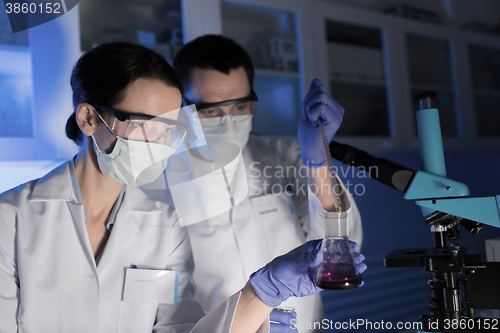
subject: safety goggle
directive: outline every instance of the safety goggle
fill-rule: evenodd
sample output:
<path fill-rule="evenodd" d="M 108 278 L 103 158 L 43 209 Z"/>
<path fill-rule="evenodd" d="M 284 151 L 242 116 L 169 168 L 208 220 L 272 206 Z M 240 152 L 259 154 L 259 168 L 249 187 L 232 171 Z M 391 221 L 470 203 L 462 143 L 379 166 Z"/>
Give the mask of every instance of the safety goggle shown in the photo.
<path fill-rule="evenodd" d="M 256 111 L 256 103 L 259 99 L 253 90 L 252 90 L 249 96 L 237 99 L 228 100 L 212 103 L 200 103 L 196 104 L 186 99 L 187 104 L 194 104 L 196 108 L 200 120 L 210 118 L 214 119 L 209 123 L 212 123 L 216 126 L 222 124 L 225 120 L 227 115 L 238 116 L 253 115 Z M 232 121 L 237 122 L 246 117 L 231 117 Z"/>
<path fill-rule="evenodd" d="M 151 142 L 164 144 L 176 149 L 180 146 L 188 130 L 186 126 L 177 119 L 182 109 L 168 112 L 160 116 L 155 117 L 142 114 L 138 114 L 119 111 L 99 105 L 93 104 L 94 109 L 113 115 L 119 123 L 114 122 L 111 130 L 119 136 L 127 140 Z"/>

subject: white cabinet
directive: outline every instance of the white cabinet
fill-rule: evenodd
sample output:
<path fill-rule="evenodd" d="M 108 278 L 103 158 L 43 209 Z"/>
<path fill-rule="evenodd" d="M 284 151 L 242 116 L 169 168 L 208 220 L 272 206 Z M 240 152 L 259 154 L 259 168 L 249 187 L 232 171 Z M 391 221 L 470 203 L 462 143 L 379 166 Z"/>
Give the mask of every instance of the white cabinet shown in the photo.
<path fill-rule="evenodd" d="M 407 126 L 398 111 L 399 107 L 398 100 L 394 95 L 394 84 L 397 80 L 397 64 L 393 61 L 398 51 L 394 46 L 394 22 L 387 20 L 385 15 L 320 1 L 314 1 L 311 21 L 314 25 L 314 35 L 316 43 L 316 74 L 324 84 L 328 86 L 333 96 L 345 109 L 344 119 L 335 139 L 372 152 L 379 150 L 387 150 L 392 151 L 404 146 L 405 134 Z"/>
<path fill-rule="evenodd" d="M 467 87 L 471 95 L 470 107 L 474 112 L 475 117 L 473 122 L 474 128 L 473 134 L 478 144 L 482 146 L 497 143 L 500 137 L 500 39 L 491 36 L 468 33 L 462 35 L 462 45 L 464 49 L 464 57 L 468 66 L 465 69 L 469 77 L 468 83 Z"/>
<path fill-rule="evenodd" d="M 255 122 L 255 133 L 267 135 L 295 135 L 303 99 L 313 78 L 319 77 L 347 111 L 336 139 L 374 153 L 415 151 L 417 147 L 414 94 L 420 90 L 433 90 L 438 94 L 437 105 L 440 110 L 445 149 L 452 150 L 500 149 L 500 139 L 500 37 L 470 32 L 451 26 L 419 22 L 321 0 L 103 0 L 87 0 L 79 3 L 81 44 L 84 51 L 96 44 L 117 40 L 147 43 L 152 39 L 156 44 L 155 49 L 170 59 L 182 44 L 206 33 L 223 34 L 236 40 L 253 56 L 256 66 L 255 89 L 260 98 Z M 78 27 L 60 28 L 62 35 L 40 33 L 64 21 L 60 19 L 30 31 L 30 51 L 45 53 L 43 59 L 33 64 L 33 100 L 32 125 L 24 126 L 32 132 L 26 134 L 16 129 L 15 134 L 24 138 L 16 138 L 4 128 L 0 131 L 0 144 L 13 150 L 0 159 L 64 157 L 73 145 L 64 141 L 64 123 L 71 110 L 68 82 L 69 71 L 76 60 L 75 55 L 65 56 L 60 39 L 77 51 Z M 66 87 L 62 98 L 50 98 L 51 101 L 66 101 L 60 105 L 41 101 L 50 95 L 41 91 L 49 86 L 48 81 Z M 60 129 L 57 139 L 53 139 L 54 129 L 37 125 L 44 108 L 58 111 L 51 122 Z M 18 117 L 18 126 L 29 123 L 29 117 Z M 11 107 L 0 101 L 0 115 Z M 4 36 L 3 43 L 14 43 Z M 27 40 L 13 41 L 25 45 Z M 37 149 L 39 145 L 53 148 Z"/>
<path fill-rule="evenodd" d="M 313 0 L 312 20 L 315 28 L 313 33 L 316 38 L 316 74 L 325 82 L 329 82 L 332 94 L 346 110 L 344 121 L 335 139 L 374 153 L 414 151 L 418 148 L 415 113 L 418 107 L 414 96 L 419 92 L 430 90 L 437 92 L 436 106 L 439 110 L 445 150 L 457 150 L 500 149 L 500 38 L 490 35 L 467 32 L 456 27 L 420 22 L 318 0 Z"/>
<path fill-rule="evenodd" d="M 458 28 L 426 24 L 397 18 L 398 43 L 406 43 L 405 54 L 399 60 L 407 70 L 402 72 L 400 84 L 404 89 L 407 110 L 410 104 L 415 111 L 416 105 L 411 103 L 415 91 L 432 90 L 437 92 L 436 107 L 439 109 L 444 146 L 447 150 L 465 151 L 494 150 L 500 148 L 500 130 L 496 124 L 500 123 L 500 38 L 490 35 L 465 31 Z M 416 147 L 416 137 L 411 144 Z M 410 121 L 415 122 L 413 116 Z"/>
<path fill-rule="evenodd" d="M 456 65 L 456 41 L 460 32 L 456 28 L 421 22 L 400 18 L 389 17 L 387 18 L 394 21 L 395 36 L 394 45 L 400 51 L 398 56 L 395 60 L 398 64 L 398 74 L 396 83 L 401 107 L 399 112 L 407 125 L 405 144 L 402 149 L 414 149 L 418 147 L 416 124 L 416 112 L 418 108 L 418 103 L 415 98 L 416 94 L 423 91 L 436 91 L 435 105 L 439 110 L 442 136 L 445 149 L 450 150 L 462 150 L 467 148 L 464 121 L 470 112 L 465 109 L 462 102 L 467 97 L 460 94 L 458 78 L 458 69 Z"/>

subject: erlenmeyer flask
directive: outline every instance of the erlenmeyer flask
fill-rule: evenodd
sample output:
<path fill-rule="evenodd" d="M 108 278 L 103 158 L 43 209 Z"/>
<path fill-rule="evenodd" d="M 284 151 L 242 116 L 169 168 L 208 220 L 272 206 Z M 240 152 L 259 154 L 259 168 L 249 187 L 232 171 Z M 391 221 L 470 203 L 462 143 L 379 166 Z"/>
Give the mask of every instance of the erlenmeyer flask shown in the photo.
<path fill-rule="evenodd" d="M 346 222 L 347 212 L 327 212 L 325 215 L 325 236 L 322 241 L 321 250 L 323 253 L 323 260 L 317 270 L 315 278 L 315 282 L 318 287 L 328 290 L 351 290 L 357 288 L 362 282 L 361 276 L 357 270 L 354 261 L 354 254 L 351 248 L 349 240 L 346 234 Z"/>

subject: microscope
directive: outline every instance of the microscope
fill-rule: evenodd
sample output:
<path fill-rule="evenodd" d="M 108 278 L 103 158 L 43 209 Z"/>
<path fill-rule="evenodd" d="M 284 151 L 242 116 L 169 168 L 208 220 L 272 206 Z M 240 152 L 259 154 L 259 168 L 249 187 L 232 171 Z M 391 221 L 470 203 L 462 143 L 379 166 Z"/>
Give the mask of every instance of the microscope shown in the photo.
<path fill-rule="evenodd" d="M 435 92 L 424 92 L 417 95 L 419 106 L 417 113 L 417 123 L 421 166 L 422 170 L 416 171 L 383 158 L 376 158 L 354 147 L 333 141 L 329 145 L 331 156 L 344 164 L 357 167 L 370 173 L 370 177 L 403 193 L 406 200 L 414 200 L 421 208 L 426 224 L 430 226 L 434 247 L 427 249 L 396 249 L 384 258 L 384 267 L 422 267 L 433 275 L 427 281 L 430 291 L 429 314 L 421 316 L 423 330 L 427 332 L 471 332 L 500 330 L 500 318 L 478 318 L 478 309 L 500 309 L 500 262 L 483 262 L 480 255 L 466 253 L 466 249 L 457 244 L 448 244 L 448 240 L 453 241 L 460 237 L 459 224 L 473 235 L 479 233 L 485 224 L 500 228 L 500 195 L 491 197 L 469 198 L 469 191 L 467 185 L 446 178 L 446 173 L 438 109 L 434 108 Z"/>

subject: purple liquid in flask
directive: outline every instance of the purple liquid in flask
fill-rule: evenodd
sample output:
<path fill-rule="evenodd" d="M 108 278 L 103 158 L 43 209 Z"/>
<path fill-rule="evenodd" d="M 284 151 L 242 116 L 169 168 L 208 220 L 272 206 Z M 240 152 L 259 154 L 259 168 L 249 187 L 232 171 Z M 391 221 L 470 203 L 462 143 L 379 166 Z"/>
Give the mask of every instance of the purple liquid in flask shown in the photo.
<path fill-rule="evenodd" d="M 318 267 L 315 276 L 315 282 L 318 287 L 327 290 L 352 290 L 358 287 L 361 283 L 362 279 L 356 268 L 354 260 L 354 254 L 351 248 L 349 240 L 345 234 L 346 228 L 346 218 L 347 214 L 344 212 L 329 212 L 325 217 L 325 235 L 321 247 L 323 254 L 323 259 L 321 263 Z"/>

